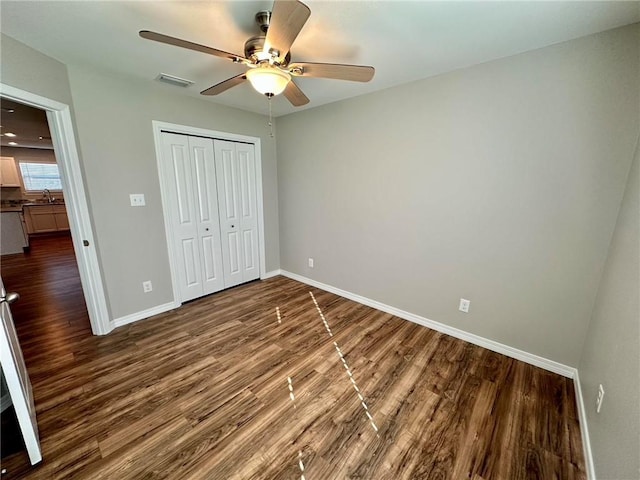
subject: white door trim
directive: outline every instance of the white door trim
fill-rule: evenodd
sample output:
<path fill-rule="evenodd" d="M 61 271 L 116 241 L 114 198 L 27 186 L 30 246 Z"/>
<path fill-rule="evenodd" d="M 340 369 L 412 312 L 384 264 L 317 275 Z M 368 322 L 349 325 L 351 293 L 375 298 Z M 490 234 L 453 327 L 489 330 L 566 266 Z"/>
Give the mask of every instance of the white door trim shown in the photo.
<path fill-rule="evenodd" d="M 174 240 L 170 211 L 171 199 L 167 197 L 169 177 L 163 161 L 161 133 L 163 130 L 174 133 L 247 143 L 253 144 L 255 149 L 257 201 L 258 223 L 258 238 L 260 257 L 260 279 L 264 278 L 266 274 L 265 245 L 264 236 L 264 213 L 262 179 L 261 142 L 260 137 L 255 137 L 211 130 L 153 120 L 152 125 L 160 185 L 166 236 L 169 254 L 169 259 L 175 306 L 181 305 L 180 299 L 176 260 L 177 247 Z"/>
<path fill-rule="evenodd" d="M 106 297 L 96 250 L 91 221 L 75 139 L 70 110 L 68 105 L 7 85 L 0 83 L 0 95 L 5 98 L 46 111 L 55 154 L 60 170 L 72 238 L 82 286 L 92 330 L 95 335 L 103 335 L 109 333 L 113 328 L 110 324 Z M 84 246 L 83 241 L 89 242 L 89 247 Z"/>

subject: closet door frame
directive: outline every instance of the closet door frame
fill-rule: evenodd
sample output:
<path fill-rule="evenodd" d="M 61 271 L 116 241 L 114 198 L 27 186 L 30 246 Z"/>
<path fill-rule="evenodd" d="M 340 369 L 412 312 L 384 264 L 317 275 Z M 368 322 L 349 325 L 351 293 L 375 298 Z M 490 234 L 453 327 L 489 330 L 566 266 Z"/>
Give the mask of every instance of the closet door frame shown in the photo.
<path fill-rule="evenodd" d="M 210 138 L 245 143 L 254 145 L 256 168 L 256 191 L 258 222 L 258 237 L 260 280 L 266 277 L 266 271 L 264 229 L 264 215 L 262 177 L 261 145 L 260 138 L 249 136 L 217 131 L 153 120 L 152 123 L 162 202 L 165 233 L 168 249 L 174 301 L 177 307 L 182 303 L 179 286 L 177 246 L 174 240 L 170 206 L 172 201 L 169 188 L 170 174 L 167 170 L 167 165 L 163 160 L 162 133 L 163 132 Z"/>

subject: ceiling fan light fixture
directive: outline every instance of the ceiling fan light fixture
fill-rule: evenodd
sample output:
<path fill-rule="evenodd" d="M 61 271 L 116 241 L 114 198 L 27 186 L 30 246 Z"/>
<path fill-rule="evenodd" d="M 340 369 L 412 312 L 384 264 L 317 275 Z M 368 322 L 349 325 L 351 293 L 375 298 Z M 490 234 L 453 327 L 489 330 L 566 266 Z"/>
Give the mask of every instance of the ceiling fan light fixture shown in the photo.
<path fill-rule="evenodd" d="M 310 100 L 292 80 L 292 76 L 297 77 L 310 77 L 343 80 L 359 82 L 368 82 L 374 77 L 375 69 L 370 66 L 324 63 L 298 62 L 291 65 L 291 47 L 311 14 L 310 8 L 299 0 L 274 0 L 271 11 L 261 11 L 255 16 L 262 33 L 250 37 L 244 44 L 244 56 L 239 55 L 182 39 L 147 30 L 138 31 L 141 38 L 202 53 L 229 60 L 237 64 L 242 64 L 247 70 L 201 91 L 202 95 L 214 96 L 249 81 L 254 89 L 269 98 L 283 93 L 290 104 L 296 107 L 308 104 Z"/>
<path fill-rule="evenodd" d="M 275 67 L 266 66 L 264 67 L 253 68 L 247 71 L 246 75 L 252 86 L 255 90 L 264 95 L 273 96 L 281 94 L 285 89 L 291 78 L 289 74 Z"/>

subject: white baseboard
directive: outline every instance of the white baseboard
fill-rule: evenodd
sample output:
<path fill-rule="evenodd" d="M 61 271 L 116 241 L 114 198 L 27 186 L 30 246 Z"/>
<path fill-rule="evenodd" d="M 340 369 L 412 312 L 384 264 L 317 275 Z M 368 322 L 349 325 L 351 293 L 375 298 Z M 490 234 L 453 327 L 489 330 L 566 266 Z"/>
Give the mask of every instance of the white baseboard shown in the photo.
<path fill-rule="evenodd" d="M 261 280 L 265 280 L 279 275 L 282 273 L 280 269 L 276 269 L 265 273 L 261 278 Z"/>
<path fill-rule="evenodd" d="M 576 368 L 573 379 L 575 394 L 581 433 L 585 462 L 585 466 L 588 480 L 596 480 L 595 468 L 593 458 L 588 430 L 586 411 L 578 371 Z"/>
<path fill-rule="evenodd" d="M 331 286 L 281 269 L 280 274 L 287 277 L 385 312 L 404 319 L 493 351 L 569 378 L 573 379 L 585 460 L 585 466 L 588 480 L 596 480 L 595 472 L 587 425 L 586 413 L 577 369 L 494 341 L 414 314 L 396 308 L 356 294 Z"/>
<path fill-rule="evenodd" d="M 113 320 L 112 325 L 116 328 L 122 326 L 144 319 L 154 316 L 179 307 L 181 303 L 175 302 L 170 302 L 165 304 L 160 305 L 138 312 L 121 317 Z"/>
<path fill-rule="evenodd" d="M 285 270 L 278 269 L 266 273 L 260 278 L 264 280 L 281 275 L 329 292 L 398 317 L 468 342 L 476 345 L 566 377 L 573 379 L 585 458 L 585 465 L 588 480 L 596 480 L 595 471 L 588 432 L 586 413 L 577 369 L 500 343 L 420 316 L 338 288 L 308 278 Z M 180 307 L 180 302 L 170 302 L 146 310 L 115 319 L 112 324 L 115 328 L 147 318 Z"/>
<path fill-rule="evenodd" d="M 180 302 L 170 302 L 165 304 L 118 318 L 112 322 L 113 328 L 116 328 L 122 326 L 163 313 L 181 306 Z M 281 270 L 277 269 L 265 273 L 260 279 L 263 280 L 277 276 L 281 274 Z"/>
<path fill-rule="evenodd" d="M 281 270 L 281 275 L 335 294 L 388 313 L 398 317 L 454 337 L 535 366 L 572 379 L 576 372 L 575 368 L 514 348 L 500 343 L 417 315 L 341 289 L 287 271 Z"/>

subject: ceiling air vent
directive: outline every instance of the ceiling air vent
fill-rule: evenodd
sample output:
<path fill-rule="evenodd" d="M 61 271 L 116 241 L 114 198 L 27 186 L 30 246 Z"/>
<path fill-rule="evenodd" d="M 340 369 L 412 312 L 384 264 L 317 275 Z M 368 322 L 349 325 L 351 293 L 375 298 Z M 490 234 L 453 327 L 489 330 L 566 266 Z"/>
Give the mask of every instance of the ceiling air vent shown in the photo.
<path fill-rule="evenodd" d="M 175 86 L 184 87 L 188 87 L 194 84 L 194 82 L 189 80 L 167 74 L 161 72 L 156 79 L 161 82 L 169 84 Z"/>

